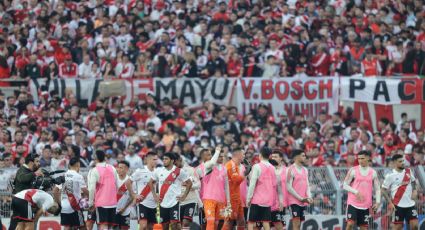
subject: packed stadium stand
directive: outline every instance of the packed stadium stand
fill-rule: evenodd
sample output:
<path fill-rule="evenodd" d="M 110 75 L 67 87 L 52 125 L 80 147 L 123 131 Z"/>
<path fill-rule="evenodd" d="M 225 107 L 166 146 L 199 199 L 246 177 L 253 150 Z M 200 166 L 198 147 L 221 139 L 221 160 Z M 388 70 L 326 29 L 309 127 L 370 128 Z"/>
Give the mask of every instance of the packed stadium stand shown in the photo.
<path fill-rule="evenodd" d="M 79 157 L 83 176 L 93 166 L 95 149 L 104 149 L 108 163 L 115 166 L 121 159 L 129 162 L 131 172 L 144 166 L 144 156 L 150 151 L 156 151 L 160 157 L 166 152 L 174 152 L 180 155 L 189 166 L 196 167 L 201 163 L 200 149 L 221 146 L 228 159 L 234 149 L 241 148 L 245 151 L 246 159 L 251 165 L 259 162 L 259 150 L 265 146 L 283 152 L 285 164 L 292 164 L 291 149 L 301 149 L 306 152 L 314 202 L 305 213 L 321 228 L 330 223 L 343 228 L 347 195 L 341 186 L 349 168 L 358 165 L 357 155 L 362 149 L 372 152 L 371 164 L 377 171 L 381 182 L 392 167 L 391 158 L 396 153 L 402 154 L 418 180 L 415 200 L 421 224 L 424 215 L 425 157 L 425 82 L 425 4 L 419 0 L 130 0 L 2 0 L 0 6 L 0 214 L 4 219 L 11 216 L 11 182 L 28 154 L 38 154 L 42 168 L 50 170 L 66 170 L 71 157 Z M 369 229 L 388 229 L 391 225 L 387 205 L 385 201 L 372 217 L 375 222 Z"/>

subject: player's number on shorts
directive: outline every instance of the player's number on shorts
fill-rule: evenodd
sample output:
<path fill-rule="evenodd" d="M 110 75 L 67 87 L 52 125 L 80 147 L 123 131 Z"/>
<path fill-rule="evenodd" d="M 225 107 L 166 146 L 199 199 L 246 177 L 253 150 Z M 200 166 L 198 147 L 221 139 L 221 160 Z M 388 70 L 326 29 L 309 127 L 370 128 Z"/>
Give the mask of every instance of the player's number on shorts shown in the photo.
<path fill-rule="evenodd" d="M 177 221 L 178 217 L 178 211 L 173 211 L 173 215 L 174 219 L 176 219 Z"/>
<path fill-rule="evenodd" d="M 365 218 L 364 222 L 365 221 L 367 224 L 369 221 L 369 215 L 366 215 Z"/>
<path fill-rule="evenodd" d="M 417 216 L 418 215 L 416 210 L 412 210 L 412 216 Z"/>
<path fill-rule="evenodd" d="M 192 216 L 194 211 L 193 207 L 192 209 L 191 207 L 189 210 L 189 215 Z"/>

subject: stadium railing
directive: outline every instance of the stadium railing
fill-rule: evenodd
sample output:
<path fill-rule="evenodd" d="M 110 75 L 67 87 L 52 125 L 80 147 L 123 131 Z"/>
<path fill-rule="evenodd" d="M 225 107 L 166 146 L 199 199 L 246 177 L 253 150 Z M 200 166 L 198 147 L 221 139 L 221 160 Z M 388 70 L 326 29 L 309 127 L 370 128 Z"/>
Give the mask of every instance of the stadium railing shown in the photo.
<path fill-rule="evenodd" d="M 342 185 L 344 179 L 348 171 L 348 168 L 336 167 L 326 166 L 328 167 L 313 167 L 309 168 L 309 182 L 311 187 L 311 191 L 314 199 L 314 204 L 306 209 L 306 214 L 315 215 L 344 215 L 347 199 L 347 193 L 343 190 Z M 13 181 L 14 173 L 12 172 L 16 172 L 16 168 L 12 169 L 1 169 L 0 184 L 0 204 L 1 210 L 0 214 L 4 217 L 10 217 L 10 203 L 12 195 L 8 185 L 9 181 Z M 413 167 L 414 174 L 417 179 L 417 192 L 417 209 L 419 215 L 425 214 L 425 170 L 423 166 Z M 377 213 L 371 216 L 374 218 L 381 218 L 384 223 L 389 221 L 389 215 L 387 212 L 387 202 L 382 198 L 382 204 Z M 381 183 L 382 183 L 385 176 L 392 169 L 386 168 L 380 168 L 374 167 L 377 172 Z M 82 168 L 80 172 L 86 180 L 89 168 Z"/>

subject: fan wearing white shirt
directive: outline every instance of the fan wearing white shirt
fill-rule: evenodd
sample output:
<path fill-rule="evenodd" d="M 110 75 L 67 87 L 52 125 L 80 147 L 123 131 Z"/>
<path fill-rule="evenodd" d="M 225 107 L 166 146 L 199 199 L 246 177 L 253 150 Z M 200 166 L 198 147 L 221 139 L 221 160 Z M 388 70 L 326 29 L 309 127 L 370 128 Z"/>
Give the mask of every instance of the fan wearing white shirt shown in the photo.
<path fill-rule="evenodd" d="M 416 189 L 416 179 L 413 174 L 409 168 L 405 168 L 405 163 L 404 156 L 399 154 L 395 154 L 392 158 L 394 168 L 391 173 L 387 174 L 382 185 L 382 193 L 388 202 L 388 206 L 390 211 L 394 211 L 392 220 L 394 225 L 393 229 L 398 230 L 403 229 L 404 221 L 410 225 L 410 229 L 418 229 L 418 215 L 417 211 L 415 207 L 415 201 L 411 198 L 417 194 Z"/>
<path fill-rule="evenodd" d="M 133 64 L 129 61 L 129 57 L 127 55 L 123 55 L 122 60 L 122 62 L 119 62 L 116 67 L 115 70 L 115 72 L 119 79 L 120 78 L 132 78 L 134 73 L 135 68 Z"/>
<path fill-rule="evenodd" d="M 90 60 L 90 56 L 86 54 L 83 57 L 83 61 L 78 67 L 78 74 L 79 78 L 91 78 L 95 76 L 92 76 L 92 66 L 93 62 Z"/>

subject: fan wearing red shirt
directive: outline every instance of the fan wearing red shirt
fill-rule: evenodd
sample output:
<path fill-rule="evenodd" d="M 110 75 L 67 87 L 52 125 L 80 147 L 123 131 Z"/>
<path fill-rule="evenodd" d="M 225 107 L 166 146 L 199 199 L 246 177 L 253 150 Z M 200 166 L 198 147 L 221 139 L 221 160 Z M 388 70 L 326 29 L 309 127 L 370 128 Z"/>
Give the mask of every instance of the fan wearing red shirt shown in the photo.
<path fill-rule="evenodd" d="M 394 139 L 392 135 L 390 134 L 389 134 L 385 136 L 384 140 L 385 142 L 383 148 L 384 146 L 385 155 L 387 156 L 391 156 L 393 151 L 396 151 L 398 148 L 398 146 L 394 144 Z"/>
<path fill-rule="evenodd" d="M 326 48 L 322 46 L 320 46 L 317 51 L 318 51 L 312 58 L 311 65 L 312 63 L 313 70 L 315 75 L 322 76 L 328 76 L 331 63 L 331 61 L 330 57 L 326 52 Z"/>
<path fill-rule="evenodd" d="M 213 20 L 216 21 L 221 21 L 226 22 L 230 21 L 230 18 L 226 11 L 227 11 L 227 7 L 225 2 L 222 1 L 219 5 L 219 11 L 214 14 L 213 16 Z"/>
<path fill-rule="evenodd" d="M 243 73 L 242 68 L 243 63 L 242 62 L 240 57 L 238 53 L 233 53 L 229 59 L 228 58 L 227 67 L 228 76 L 231 77 L 241 77 Z"/>
<path fill-rule="evenodd" d="M 70 54 L 69 54 L 65 56 L 65 62 L 59 65 L 59 77 L 64 78 L 76 78 L 78 75 L 78 66 L 76 63 L 72 62 L 72 58 Z"/>
<path fill-rule="evenodd" d="M 309 162 L 309 166 L 315 166 L 317 167 L 324 166 L 326 162 L 323 156 L 323 153 L 320 152 L 320 144 L 317 145 L 312 147 L 310 150 L 306 151 L 306 154 L 308 158 Z"/>

